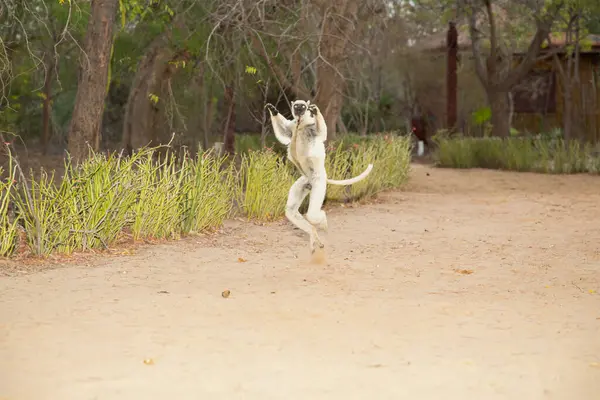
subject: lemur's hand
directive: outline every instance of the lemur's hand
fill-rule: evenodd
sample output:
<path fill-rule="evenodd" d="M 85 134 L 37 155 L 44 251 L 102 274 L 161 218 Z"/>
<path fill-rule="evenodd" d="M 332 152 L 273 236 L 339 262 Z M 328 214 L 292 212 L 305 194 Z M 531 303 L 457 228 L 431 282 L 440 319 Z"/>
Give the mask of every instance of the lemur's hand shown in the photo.
<path fill-rule="evenodd" d="M 308 109 L 311 113 L 311 116 L 313 116 L 319 113 L 319 108 L 314 104 L 310 104 L 308 108 Z"/>
<path fill-rule="evenodd" d="M 275 106 L 274 107 L 271 103 L 267 103 L 265 106 L 265 108 L 267 108 L 271 114 L 272 116 L 276 116 L 279 113 Z"/>

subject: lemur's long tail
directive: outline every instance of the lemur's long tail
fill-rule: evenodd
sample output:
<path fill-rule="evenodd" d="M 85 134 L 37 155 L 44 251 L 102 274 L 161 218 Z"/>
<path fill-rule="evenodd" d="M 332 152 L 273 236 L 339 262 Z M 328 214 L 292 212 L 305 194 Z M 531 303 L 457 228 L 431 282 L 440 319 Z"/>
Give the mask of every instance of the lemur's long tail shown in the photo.
<path fill-rule="evenodd" d="M 373 167 L 373 164 L 369 164 L 365 170 L 359 175 L 355 177 L 344 180 L 337 180 L 327 179 L 328 184 L 345 186 L 354 184 L 364 179 L 368 176 L 371 171 Z"/>

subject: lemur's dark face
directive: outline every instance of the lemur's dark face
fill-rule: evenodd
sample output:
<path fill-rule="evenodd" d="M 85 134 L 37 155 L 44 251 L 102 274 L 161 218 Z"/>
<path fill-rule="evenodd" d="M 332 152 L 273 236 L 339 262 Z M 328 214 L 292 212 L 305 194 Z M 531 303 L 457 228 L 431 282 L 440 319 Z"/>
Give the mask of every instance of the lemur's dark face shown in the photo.
<path fill-rule="evenodd" d="M 296 100 L 291 103 L 292 112 L 294 116 L 295 117 L 299 119 L 305 114 L 310 104 L 310 101 L 298 100 Z"/>

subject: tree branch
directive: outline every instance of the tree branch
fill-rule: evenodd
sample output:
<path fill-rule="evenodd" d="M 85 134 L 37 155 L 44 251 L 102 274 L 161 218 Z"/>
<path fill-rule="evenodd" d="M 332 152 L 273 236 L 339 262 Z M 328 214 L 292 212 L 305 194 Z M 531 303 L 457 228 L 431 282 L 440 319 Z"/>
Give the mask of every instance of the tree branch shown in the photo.
<path fill-rule="evenodd" d="M 490 84 L 488 75 L 485 68 L 483 60 L 484 60 L 484 57 L 480 47 L 481 43 L 481 36 L 477 27 L 476 14 L 475 10 L 471 9 L 469 15 L 469 30 L 471 38 L 471 45 L 474 58 L 475 69 L 476 73 L 482 84 L 486 90 L 488 89 Z"/>
<path fill-rule="evenodd" d="M 281 86 L 286 87 L 290 89 L 295 93 L 297 97 L 310 98 L 310 91 L 302 85 L 300 81 L 297 82 L 298 85 L 296 85 L 288 79 L 286 75 L 279 66 L 274 63 L 269 56 L 264 43 L 256 31 L 255 32 L 251 39 L 253 47 L 260 53 L 267 64 L 271 70 L 276 76 Z"/>
<path fill-rule="evenodd" d="M 528 48 L 524 58 L 517 67 L 513 68 L 499 87 L 503 90 L 509 90 L 517 84 L 531 69 L 540 59 L 539 55 L 542 49 L 542 44 L 548 37 L 551 31 L 552 26 L 563 6 L 563 2 L 559 2 L 556 6 L 555 10 L 551 13 L 547 14 L 544 19 L 537 23 L 537 31 Z M 546 58 L 552 57 L 552 54 L 546 56 Z"/>

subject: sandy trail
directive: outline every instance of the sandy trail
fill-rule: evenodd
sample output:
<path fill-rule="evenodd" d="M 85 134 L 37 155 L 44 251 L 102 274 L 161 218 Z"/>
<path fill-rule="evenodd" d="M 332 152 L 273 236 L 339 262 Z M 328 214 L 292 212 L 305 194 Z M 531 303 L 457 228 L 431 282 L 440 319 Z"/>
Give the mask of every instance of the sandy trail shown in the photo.
<path fill-rule="evenodd" d="M 230 221 L 222 234 L 209 239 L 194 238 L 175 243 L 142 248 L 134 255 L 96 260 L 93 266 L 74 266 L 0 278 L 0 399 L 20 400 L 155 399 L 441 399 L 546 399 L 593 400 L 600 396 L 600 178 L 587 176 L 560 177 L 485 171 L 438 170 L 414 164 L 411 182 L 404 191 L 384 194 L 377 203 L 354 208 L 335 206 L 329 210 L 328 266 L 306 264 L 307 239 L 284 221 L 266 227 Z M 220 295 L 224 289 L 232 291 L 228 299 Z"/>

